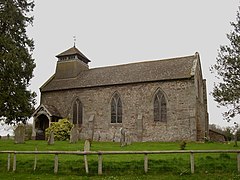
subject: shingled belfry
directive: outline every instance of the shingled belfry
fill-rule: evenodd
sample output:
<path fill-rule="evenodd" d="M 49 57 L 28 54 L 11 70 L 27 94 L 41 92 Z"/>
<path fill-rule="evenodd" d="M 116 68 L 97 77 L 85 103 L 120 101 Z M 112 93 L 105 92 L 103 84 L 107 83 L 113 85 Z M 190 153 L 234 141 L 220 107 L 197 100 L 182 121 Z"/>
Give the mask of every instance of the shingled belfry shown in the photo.
<path fill-rule="evenodd" d="M 50 126 L 51 122 L 55 122 L 62 118 L 67 118 L 81 129 L 79 139 L 90 139 L 104 141 L 120 141 L 120 129 L 124 128 L 127 134 L 131 137 L 131 141 L 175 141 L 179 140 L 200 141 L 208 136 L 208 120 L 207 103 L 206 82 L 202 77 L 202 73 L 199 54 L 195 53 L 194 55 L 169 59 L 149 61 L 97 68 L 89 68 L 88 63 L 91 61 L 74 46 L 66 51 L 56 56 L 58 59 L 55 74 L 46 81 L 40 89 L 41 93 L 41 100 L 40 105 L 33 114 L 34 120 L 33 136 L 37 139 L 45 139 L 45 129 Z"/>

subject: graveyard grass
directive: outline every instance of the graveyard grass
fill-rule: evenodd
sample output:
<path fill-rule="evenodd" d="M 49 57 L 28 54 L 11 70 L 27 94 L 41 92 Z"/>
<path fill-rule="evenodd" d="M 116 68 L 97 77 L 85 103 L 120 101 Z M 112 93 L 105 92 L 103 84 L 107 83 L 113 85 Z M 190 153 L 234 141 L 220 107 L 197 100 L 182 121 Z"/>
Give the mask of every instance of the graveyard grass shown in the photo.
<path fill-rule="evenodd" d="M 195 173 L 191 175 L 190 166 L 189 154 L 175 154 L 149 155 L 149 169 L 148 173 L 144 173 L 144 155 L 103 155 L 103 175 L 100 176 L 97 174 L 98 170 L 98 159 L 97 155 L 88 155 L 89 172 L 88 176 L 85 172 L 83 155 L 59 155 L 59 169 L 57 174 L 55 175 L 53 171 L 54 163 L 54 155 L 37 155 L 37 167 L 36 171 L 33 171 L 34 155 L 17 155 L 17 168 L 15 173 L 11 171 L 7 172 L 7 154 L 0 154 L 0 179 L 59 179 L 63 180 L 72 179 L 106 179 L 110 180 L 121 179 L 196 179 L 240 179 L 240 175 L 237 171 L 237 154 L 225 154 L 218 153 L 214 154 L 195 154 Z M 0 151 L 10 150 L 19 151 L 34 151 L 36 147 L 40 151 L 83 151 L 84 146 L 84 142 L 80 141 L 75 144 L 71 144 L 67 141 L 57 141 L 52 145 L 48 145 L 46 141 L 27 141 L 23 144 L 14 144 L 14 140 L 0 140 Z M 152 142 L 134 143 L 128 146 L 120 147 L 119 143 L 109 142 L 93 142 L 91 146 L 91 151 L 140 151 L 147 150 L 151 151 L 160 150 L 180 150 L 180 142 Z M 218 143 L 199 143 L 187 142 L 186 150 L 218 150 L 239 149 L 239 147 L 233 147 L 234 143 L 228 143 L 224 144 Z M 11 169 L 12 167 L 12 160 L 11 162 Z"/>

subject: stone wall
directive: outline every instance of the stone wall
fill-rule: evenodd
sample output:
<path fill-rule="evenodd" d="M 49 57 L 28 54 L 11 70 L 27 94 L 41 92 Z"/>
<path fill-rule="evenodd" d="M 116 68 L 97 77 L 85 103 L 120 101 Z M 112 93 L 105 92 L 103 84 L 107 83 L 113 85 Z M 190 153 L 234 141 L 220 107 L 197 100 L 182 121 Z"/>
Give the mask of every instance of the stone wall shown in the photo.
<path fill-rule="evenodd" d="M 225 142 L 227 138 L 226 139 L 225 135 L 222 134 L 213 130 L 209 130 L 209 137 L 211 141 L 218 142 Z"/>
<path fill-rule="evenodd" d="M 61 113 L 62 116 L 72 119 L 72 105 L 75 99 L 79 98 L 83 105 L 83 122 L 81 135 L 82 139 L 87 134 L 86 132 L 89 126 L 89 121 L 90 116 L 94 115 L 94 138 L 103 141 L 113 141 L 113 139 L 118 140 L 121 127 L 125 128 L 133 141 L 173 141 L 182 140 L 195 141 L 197 140 L 196 107 L 195 84 L 193 79 L 185 79 L 187 80 L 168 81 L 122 85 L 77 89 L 62 91 L 46 92 L 42 93 L 41 100 L 41 104 L 47 104 L 55 106 Z M 167 122 L 155 122 L 153 116 L 153 98 L 158 89 L 162 90 L 165 95 L 167 102 Z M 111 98 L 115 92 L 118 92 L 122 100 L 123 114 L 123 119 L 121 124 L 117 124 L 111 123 Z M 201 117 L 199 121 L 203 120 Z"/>
<path fill-rule="evenodd" d="M 195 75 L 194 77 L 196 93 L 195 95 L 196 97 L 196 110 L 197 128 L 197 139 L 198 141 L 202 141 L 206 138 L 204 137 L 208 137 L 208 123 L 207 104 L 207 97 L 206 86 L 206 82 L 202 77 L 202 72 L 201 67 L 199 59 L 196 63 L 197 63 L 195 71 Z"/>

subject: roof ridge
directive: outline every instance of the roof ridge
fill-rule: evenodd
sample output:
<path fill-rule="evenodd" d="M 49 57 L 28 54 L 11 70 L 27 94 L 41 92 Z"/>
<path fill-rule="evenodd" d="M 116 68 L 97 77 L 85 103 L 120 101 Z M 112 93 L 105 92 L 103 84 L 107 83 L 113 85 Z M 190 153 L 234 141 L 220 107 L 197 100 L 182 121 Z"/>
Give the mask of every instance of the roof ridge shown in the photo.
<path fill-rule="evenodd" d="M 158 59 L 154 60 L 144 60 L 136 62 L 125 63 L 121 64 L 111 65 L 103 66 L 91 68 L 88 70 L 98 69 L 105 68 L 109 68 L 122 66 L 126 66 L 138 64 L 152 63 L 161 61 L 165 61 L 180 60 L 185 60 L 187 58 L 195 58 L 195 53 L 194 55 L 182 56 L 175 57 L 171 58 Z"/>

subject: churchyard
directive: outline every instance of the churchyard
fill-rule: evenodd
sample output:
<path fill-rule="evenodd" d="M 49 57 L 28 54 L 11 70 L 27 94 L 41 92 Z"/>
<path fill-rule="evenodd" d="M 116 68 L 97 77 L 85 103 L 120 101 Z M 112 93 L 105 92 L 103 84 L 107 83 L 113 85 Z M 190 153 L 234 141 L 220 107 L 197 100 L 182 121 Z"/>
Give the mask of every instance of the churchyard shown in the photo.
<path fill-rule="evenodd" d="M 13 173 L 13 155 L 11 155 L 10 168 L 8 172 L 8 154 L 0 154 L 0 175 L 1 179 L 19 179 L 23 178 L 38 179 L 197 179 L 201 178 L 214 179 L 240 179 L 237 167 L 237 153 L 199 153 L 194 155 L 195 167 L 194 175 L 191 172 L 190 157 L 188 153 L 166 154 L 148 154 L 148 170 L 146 174 L 144 171 L 144 154 L 114 154 L 102 156 L 102 175 L 98 175 L 98 154 L 87 155 L 88 169 L 88 175 L 85 170 L 85 156 L 81 155 L 62 154 L 58 154 L 58 172 L 54 174 L 54 168 L 55 154 L 16 154 L 16 169 Z M 46 141 L 36 141 L 32 140 L 26 141 L 22 144 L 15 144 L 14 140 L 0 140 L 0 151 L 45 151 L 49 152 L 56 151 L 63 151 L 84 152 L 84 141 L 79 141 L 76 143 L 69 143 L 69 141 L 56 141 L 51 145 Z M 136 142 L 129 145 L 123 146 L 118 142 L 92 142 L 90 150 L 95 152 L 104 151 L 176 151 L 180 150 L 180 142 Z M 233 147 L 234 143 L 199 143 L 187 142 L 185 149 L 180 151 L 196 150 L 239 150 L 239 147 Z M 37 163 L 34 171 L 34 162 L 37 158 Z"/>

